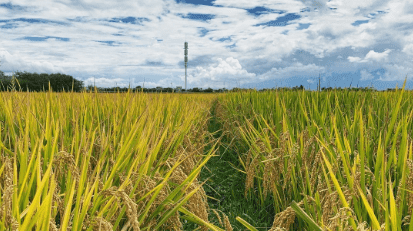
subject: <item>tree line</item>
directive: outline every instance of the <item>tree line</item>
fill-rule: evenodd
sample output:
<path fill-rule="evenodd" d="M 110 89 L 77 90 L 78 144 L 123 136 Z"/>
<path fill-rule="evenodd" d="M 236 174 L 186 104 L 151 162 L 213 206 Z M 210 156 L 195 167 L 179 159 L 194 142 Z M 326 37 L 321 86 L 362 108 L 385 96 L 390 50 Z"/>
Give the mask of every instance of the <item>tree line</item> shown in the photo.
<path fill-rule="evenodd" d="M 142 88 L 141 86 L 137 86 L 133 88 L 131 88 L 131 90 L 138 92 L 154 93 L 157 92 L 168 93 L 176 92 L 178 91 L 174 88 L 169 87 L 163 88 Z M 127 92 L 129 89 L 128 87 L 105 87 L 107 88 L 101 87 L 96 87 L 97 91 L 100 92 Z M 229 91 L 225 89 L 215 89 L 209 88 L 205 89 L 194 87 L 196 88 L 187 89 L 187 92 L 191 92 L 200 93 L 200 92 L 207 93 L 220 92 Z M 94 91 L 94 85 L 90 85 L 86 87 L 88 91 Z M 185 89 L 181 89 L 181 92 L 185 92 Z"/>
<path fill-rule="evenodd" d="M 10 76 L 4 74 L 4 72 L 0 71 L 0 90 L 2 91 L 13 90 L 11 89 L 26 91 L 45 91 L 49 90 L 49 82 L 52 90 L 57 92 L 66 91 L 71 91 L 80 92 L 84 87 L 83 81 L 78 80 L 73 77 L 69 75 L 58 73 L 49 74 L 45 73 L 38 74 L 38 73 L 21 72 L 17 72 Z"/>
<path fill-rule="evenodd" d="M 11 76 L 5 75 L 5 73 L 0 70 L 0 91 L 13 90 L 11 89 L 26 91 L 47 91 L 49 88 L 49 82 L 53 91 L 59 92 L 64 91 L 72 91 L 79 92 L 83 90 L 92 91 L 94 90 L 94 86 L 90 85 L 85 88 L 83 81 L 78 80 L 69 75 L 58 73 L 49 74 L 45 73 L 37 74 L 39 73 L 17 72 Z M 195 87 L 186 91 L 189 92 L 209 93 L 220 92 L 228 92 L 247 91 L 253 89 L 238 88 L 234 88 L 230 90 L 224 88 L 220 89 L 214 89 L 210 88 L 204 89 Z M 140 85 L 130 90 L 138 92 L 176 92 L 176 89 L 168 87 L 166 88 L 142 88 Z M 343 90 L 362 91 L 378 91 L 372 87 L 360 87 L 340 88 L 323 87 L 318 89 L 321 91 Z M 98 92 L 126 92 L 130 89 L 128 87 L 119 88 L 121 87 L 97 87 Z M 305 90 L 304 85 L 292 87 L 281 87 L 268 89 L 264 88 L 258 91 L 282 90 L 286 91 Z M 384 91 L 396 91 L 392 87 Z M 185 93 L 185 88 L 180 91 Z"/>

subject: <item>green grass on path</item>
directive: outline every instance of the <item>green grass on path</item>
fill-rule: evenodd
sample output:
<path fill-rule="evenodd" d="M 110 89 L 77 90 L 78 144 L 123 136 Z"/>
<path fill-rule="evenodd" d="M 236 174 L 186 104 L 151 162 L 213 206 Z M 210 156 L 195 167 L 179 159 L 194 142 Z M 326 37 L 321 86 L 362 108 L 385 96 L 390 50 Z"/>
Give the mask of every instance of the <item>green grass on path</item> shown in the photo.
<path fill-rule="evenodd" d="M 260 201 L 252 196 L 249 200 L 245 198 L 245 183 L 246 175 L 233 168 L 231 164 L 237 168 L 241 168 L 238 159 L 238 153 L 231 148 L 231 144 L 232 137 L 223 136 L 221 140 L 221 144 L 215 156 L 210 159 L 200 174 L 200 182 L 209 179 L 203 187 L 207 195 L 218 200 L 208 198 L 209 208 L 224 212 L 227 215 L 234 230 L 247 230 L 244 226 L 235 219 L 238 215 L 259 230 L 268 230 L 271 228 L 275 213 L 271 203 L 272 199 L 269 196 L 262 207 Z M 215 115 L 215 110 L 218 102 L 215 102 L 211 110 L 211 118 L 209 124 L 209 133 L 214 134 L 214 138 L 220 138 L 222 135 L 222 125 L 219 120 Z M 210 211 L 209 221 L 214 224 L 220 226 L 217 217 Z M 186 224 L 184 227 L 185 230 L 191 230 L 195 229 L 196 225 L 190 224 Z M 206 151 L 210 148 L 211 147 L 206 147 Z"/>

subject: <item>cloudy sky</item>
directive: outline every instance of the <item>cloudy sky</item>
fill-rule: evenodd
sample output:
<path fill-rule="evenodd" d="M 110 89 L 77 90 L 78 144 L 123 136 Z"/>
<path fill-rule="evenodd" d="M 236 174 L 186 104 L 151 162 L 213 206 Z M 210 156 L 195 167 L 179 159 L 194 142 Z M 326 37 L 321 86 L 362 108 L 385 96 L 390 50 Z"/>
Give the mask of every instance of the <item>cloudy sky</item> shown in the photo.
<path fill-rule="evenodd" d="M 249 87 L 266 88 L 302 85 L 307 88 L 315 89 L 320 75 L 322 87 L 373 86 L 378 89 L 394 87 L 408 76 L 408 88 L 413 88 L 413 1 L 407 0 L 196 0 L 119 0 L 115 1 L 101 0 L 0 0 L 0 70 L 10 74 L 15 71 L 24 71 L 42 73 L 62 73 L 71 75 L 89 85 L 95 79 L 97 86 L 127 86 L 130 82 L 133 87 L 145 83 L 145 87 L 164 86 L 184 86 L 184 41 L 189 42 L 188 87 L 215 88 Z"/>

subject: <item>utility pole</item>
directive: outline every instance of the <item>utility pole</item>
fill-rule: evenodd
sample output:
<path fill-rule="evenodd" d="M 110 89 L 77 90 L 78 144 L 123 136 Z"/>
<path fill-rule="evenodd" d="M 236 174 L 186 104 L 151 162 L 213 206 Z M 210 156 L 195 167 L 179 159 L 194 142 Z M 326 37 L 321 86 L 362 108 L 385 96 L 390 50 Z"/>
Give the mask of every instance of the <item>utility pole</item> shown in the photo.
<path fill-rule="evenodd" d="M 321 76 L 319 72 L 318 77 L 318 91 L 321 91 Z"/>
<path fill-rule="evenodd" d="M 184 56 L 185 72 L 185 92 L 187 92 L 187 71 L 188 55 L 188 42 L 185 41 L 184 46 Z"/>

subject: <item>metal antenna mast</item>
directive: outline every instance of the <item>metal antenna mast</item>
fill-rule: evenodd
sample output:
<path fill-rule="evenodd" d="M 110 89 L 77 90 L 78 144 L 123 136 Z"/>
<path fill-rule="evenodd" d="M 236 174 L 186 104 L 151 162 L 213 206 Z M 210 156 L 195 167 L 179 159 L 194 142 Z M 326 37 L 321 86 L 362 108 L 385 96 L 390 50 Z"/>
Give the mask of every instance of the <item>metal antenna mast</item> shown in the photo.
<path fill-rule="evenodd" d="M 187 92 L 187 71 L 188 55 L 188 42 L 185 42 L 184 45 L 184 55 L 185 71 L 185 92 Z"/>

